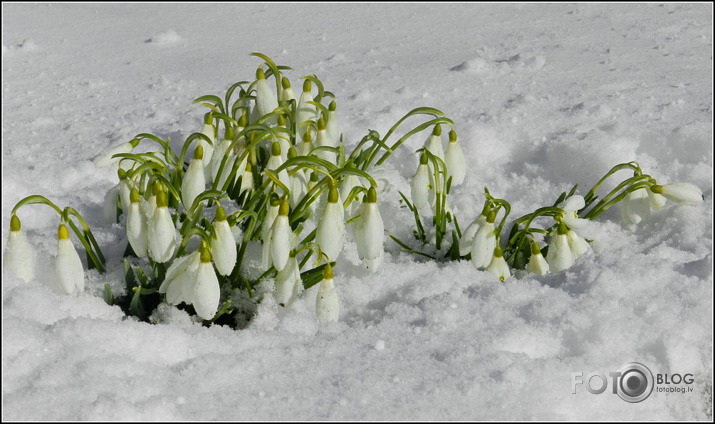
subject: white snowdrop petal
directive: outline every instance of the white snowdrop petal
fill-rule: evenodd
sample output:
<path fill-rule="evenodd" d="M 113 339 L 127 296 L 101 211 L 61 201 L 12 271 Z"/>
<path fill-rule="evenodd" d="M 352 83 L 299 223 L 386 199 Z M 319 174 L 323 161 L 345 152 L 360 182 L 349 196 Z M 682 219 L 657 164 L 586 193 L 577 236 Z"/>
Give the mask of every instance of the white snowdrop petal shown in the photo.
<path fill-rule="evenodd" d="M 511 273 L 508 265 L 505 260 L 502 256 L 493 256 L 493 257 L 490 263 L 487 267 L 486 270 L 494 275 L 499 279 L 503 281 L 510 277 Z"/>
<path fill-rule="evenodd" d="M 169 211 L 167 207 L 156 207 L 154 214 L 148 224 L 148 253 L 151 258 L 158 262 L 163 263 L 169 261 L 173 255 L 177 246 L 176 239 L 176 231 Z"/>
<path fill-rule="evenodd" d="M 574 260 L 580 256 L 588 251 L 590 247 L 589 243 L 572 230 L 569 230 L 566 235 L 568 239 L 570 248 L 573 254 Z"/>
<path fill-rule="evenodd" d="M 493 223 L 485 222 L 485 224 L 480 226 L 473 239 L 471 252 L 473 265 L 477 268 L 486 268 L 490 263 L 492 259 L 494 250 L 496 246 L 496 238 L 494 232 L 495 227 Z"/>
<path fill-rule="evenodd" d="M 344 220 L 344 210 L 339 199 L 337 203 L 326 202 L 324 211 L 318 225 L 316 232 L 316 241 L 322 251 L 332 260 L 336 260 L 343 247 L 345 227 Z"/>
<path fill-rule="evenodd" d="M 541 253 L 536 254 L 532 254 L 529 261 L 526 266 L 526 270 L 531 273 L 539 275 L 544 275 L 550 272 L 550 268 L 548 263 Z"/>
<path fill-rule="evenodd" d="M 55 259 L 55 268 L 60 287 L 64 293 L 71 294 L 75 292 L 84 292 L 84 269 L 79 255 L 71 241 L 68 239 L 60 239 L 58 242 L 58 248 L 57 255 Z"/>
<path fill-rule="evenodd" d="M 445 163 L 448 173 L 452 178 L 452 186 L 460 185 L 464 180 L 466 173 L 466 165 L 464 155 L 460 145 L 455 142 L 449 142 L 445 155 Z"/>
<path fill-rule="evenodd" d="M 569 268 L 574 264 L 574 259 L 572 251 L 569 245 L 567 234 L 565 234 L 555 236 L 555 239 L 549 247 L 546 259 L 552 272 L 556 273 Z"/>
<path fill-rule="evenodd" d="M 482 224 L 486 223 L 486 217 L 480 214 L 465 230 L 462 235 L 459 241 L 459 246 L 460 256 L 465 256 L 471 253 L 474 238 L 479 228 Z"/>
<path fill-rule="evenodd" d="M 197 196 L 205 190 L 206 182 L 204 171 L 204 165 L 200 159 L 192 159 L 182 180 L 181 191 L 182 202 L 186 210 L 189 210 Z"/>
<path fill-rule="evenodd" d="M 293 296 L 297 281 L 300 281 L 299 266 L 296 257 L 290 257 L 285 267 L 277 273 L 275 280 L 275 287 L 274 298 L 277 304 L 281 306 L 285 306 L 289 304 Z"/>
<path fill-rule="evenodd" d="M 674 183 L 672 184 L 663 185 L 662 195 L 668 199 L 677 203 L 691 205 L 701 204 L 703 201 L 702 191 L 696 185 L 688 183 Z"/>
<path fill-rule="evenodd" d="M 271 262 L 278 272 L 283 269 L 287 263 L 291 247 L 291 231 L 288 220 L 288 217 L 279 215 L 276 219 L 271 229 L 270 242 L 270 254 Z"/>
<path fill-rule="evenodd" d="M 11 271 L 19 278 L 27 282 L 31 281 L 34 277 L 35 273 L 35 257 L 33 250 L 28 241 L 26 235 L 23 231 L 10 231 L 7 242 L 4 258 L 4 266 Z"/>
<path fill-rule="evenodd" d="M 196 282 L 193 291 L 193 295 L 191 301 L 198 316 L 204 319 L 209 320 L 213 318 L 217 311 L 220 299 L 220 288 L 218 279 L 211 263 L 207 263 L 201 262 L 196 273 Z"/>
<path fill-rule="evenodd" d="M 237 250 L 235 241 L 230 227 L 227 221 L 215 221 L 214 226 L 217 237 L 211 240 L 211 248 L 214 263 L 219 274 L 226 276 L 231 274 L 236 264 L 237 258 Z"/>
<path fill-rule="evenodd" d="M 323 323 L 328 322 L 336 322 L 339 320 L 340 308 L 340 304 L 337 292 L 336 292 L 333 279 L 325 279 L 321 281 L 316 300 L 316 316 L 319 322 Z"/>
<path fill-rule="evenodd" d="M 411 183 L 411 191 L 413 206 L 419 210 L 426 208 L 429 204 L 429 194 L 430 186 L 429 167 L 425 164 L 420 164 Z"/>
<path fill-rule="evenodd" d="M 363 210 L 360 220 L 359 236 L 356 237 L 358 252 L 361 259 L 376 259 L 382 256 L 384 240 L 384 225 L 378 208 L 376 203 L 363 203 Z"/>
<path fill-rule="evenodd" d="M 139 203 L 132 203 L 127 213 L 126 230 L 128 240 L 133 250 L 138 257 L 147 257 L 148 231 L 146 219 L 140 208 Z"/>

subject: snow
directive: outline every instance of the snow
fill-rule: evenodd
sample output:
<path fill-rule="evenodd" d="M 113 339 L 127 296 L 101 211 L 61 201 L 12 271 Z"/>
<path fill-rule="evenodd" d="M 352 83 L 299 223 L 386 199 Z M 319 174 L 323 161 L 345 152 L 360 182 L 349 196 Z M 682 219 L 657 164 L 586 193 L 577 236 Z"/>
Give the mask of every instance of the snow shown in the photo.
<path fill-rule="evenodd" d="M 35 281 L 26 283 L 2 269 L 2 391 L 5 420 L 712 420 L 712 137 L 712 5 L 703 3 L 627 4 L 3 4 L 2 248 L 8 240 L 11 209 L 20 198 L 42 194 L 62 207 L 71 205 L 86 217 L 110 262 L 107 275 L 88 270 L 86 291 L 73 297 L 59 294 L 50 264 L 56 248 L 57 215 L 45 206 L 24 206 L 18 214 L 38 257 Z M 135 321 L 101 299 L 105 281 L 118 293 L 124 285 L 120 260 L 127 239 L 121 227 L 104 221 L 104 194 L 117 183 L 116 169 L 95 167 L 92 161 L 102 150 L 145 132 L 171 138 L 175 149 L 191 133 L 200 130 L 203 111 L 191 101 L 204 94 L 222 94 L 231 83 L 253 77 L 260 60 L 249 55 L 257 50 L 292 68 L 291 80 L 314 72 L 337 97 L 341 126 L 351 147 L 372 128 L 383 134 L 406 112 L 420 106 L 436 107 L 453 119 L 468 162 L 466 181 L 452 192 L 451 204 L 464 227 L 481 212 L 483 187 L 511 202 L 513 218 L 553 202 L 560 193 L 578 183 L 581 194 L 616 163 L 634 160 L 660 183 L 690 182 L 701 187 L 706 202 L 697 206 L 669 205 L 638 225 L 624 225 L 616 208 L 600 216 L 593 228 L 592 252 L 580 258 L 572 268 L 554 275 L 513 277 L 503 284 L 466 262 L 437 263 L 405 253 L 387 237 L 384 265 L 374 274 L 362 268 L 353 242 L 347 244 L 334 271 L 341 307 L 340 322 L 319 324 L 315 318 L 316 285 L 287 309 L 266 298 L 244 330 L 201 326 L 184 312 L 165 304 L 156 311 L 152 324 Z M 582 386 L 572 394 L 571 373 L 612 372 L 627 362 L 642 362 L 655 373 L 692 373 L 692 393 L 654 393 L 642 403 L 627 403 L 609 392 L 594 396 Z M 411 238 L 411 214 L 399 208 L 397 190 L 407 193 L 427 133 L 409 140 L 378 170 L 380 209 L 387 231 L 405 241 Z"/>

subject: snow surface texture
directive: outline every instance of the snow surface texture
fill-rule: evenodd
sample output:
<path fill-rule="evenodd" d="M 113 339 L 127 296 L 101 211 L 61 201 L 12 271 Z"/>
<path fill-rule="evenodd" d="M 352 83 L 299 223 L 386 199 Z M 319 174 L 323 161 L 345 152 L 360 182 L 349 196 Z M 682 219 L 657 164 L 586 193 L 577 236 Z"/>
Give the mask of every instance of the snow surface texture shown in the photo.
<path fill-rule="evenodd" d="M 39 257 L 36 281 L 27 284 L 3 273 L 2 395 L 4 420 L 498 420 L 659 420 L 712 419 L 712 6 L 708 4 L 486 4 L 152 4 L 3 4 L 2 239 L 6 243 L 12 206 L 28 194 L 43 194 L 63 207 L 71 204 L 87 218 L 111 263 L 108 275 L 88 271 L 88 289 L 78 297 L 57 295 L 49 264 L 56 247 L 57 216 L 46 207 L 29 206 L 18 214 Z M 354 245 L 348 244 L 334 277 L 342 302 L 341 322 L 320 327 L 314 316 L 314 289 L 287 311 L 266 300 L 246 330 L 199 326 L 183 312 L 167 306 L 156 314 L 157 325 L 131 321 L 100 298 L 105 281 L 118 292 L 123 285 L 119 262 L 126 240 L 120 225 L 105 225 L 101 207 L 105 192 L 117 182 L 114 169 L 96 169 L 91 161 L 101 150 L 144 131 L 171 138 L 176 146 L 200 128 L 203 109 L 190 102 L 200 94 L 223 94 L 230 83 L 251 78 L 260 61 L 248 55 L 257 50 L 292 68 L 291 80 L 315 72 L 335 94 L 348 146 L 352 146 L 371 128 L 383 133 L 406 112 L 418 106 L 435 106 L 453 119 L 470 166 L 465 183 L 453 192 L 453 208 L 464 224 L 481 211 L 483 186 L 512 203 L 514 218 L 552 201 L 575 183 L 585 191 L 614 164 L 635 160 L 661 183 L 692 182 L 702 188 L 706 203 L 693 207 L 671 205 L 637 226 L 623 226 L 615 209 L 601 216 L 594 228 L 593 252 L 561 274 L 499 281 L 467 262 L 435 263 L 404 253 L 388 239 L 385 265 L 374 275 L 361 268 Z M 580 386 L 572 395 L 571 372 L 610 372 L 633 360 L 647 365 L 654 373 L 693 373 L 693 393 L 654 393 L 642 403 L 630 404 L 609 392 L 595 396 Z M 424 138 L 416 136 L 382 167 L 381 207 L 387 231 L 409 241 L 411 216 L 398 208 L 398 189 L 407 192 Z"/>

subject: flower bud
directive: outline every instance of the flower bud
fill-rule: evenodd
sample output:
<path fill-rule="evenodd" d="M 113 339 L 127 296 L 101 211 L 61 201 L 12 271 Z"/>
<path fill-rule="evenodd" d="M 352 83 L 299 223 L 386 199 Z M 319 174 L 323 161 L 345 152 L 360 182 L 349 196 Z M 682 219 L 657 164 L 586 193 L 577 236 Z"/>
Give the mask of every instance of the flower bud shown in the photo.
<path fill-rule="evenodd" d="M 216 268 L 221 275 L 226 276 L 231 274 L 236 264 L 237 258 L 237 246 L 230 227 L 226 219 L 225 212 L 221 206 L 218 206 L 215 220 L 213 224 L 215 232 L 214 236 L 211 240 L 211 250 L 213 253 L 213 257 Z"/>
<path fill-rule="evenodd" d="M 656 185 L 651 186 L 651 190 L 653 193 L 660 194 L 669 200 L 673 201 L 680 204 L 692 205 L 696 205 L 703 202 L 703 197 L 702 192 L 699 187 L 689 183 L 672 183 L 674 184 Z"/>
<path fill-rule="evenodd" d="M 11 215 L 10 231 L 4 256 L 4 266 L 20 279 L 29 282 L 34 278 L 35 272 L 35 262 L 33 250 L 28 241 L 26 235 L 21 229 L 21 223 L 19 219 L 16 215 Z"/>
<path fill-rule="evenodd" d="M 466 164 L 463 152 L 460 146 L 457 142 L 457 133 L 452 129 L 449 134 L 449 138 L 450 138 L 445 156 L 445 164 L 448 172 L 448 176 L 452 177 L 452 185 L 454 186 L 462 184 L 466 174 Z"/>
<path fill-rule="evenodd" d="M 140 200 L 138 191 L 132 188 L 130 197 L 131 203 L 127 212 L 126 231 L 128 241 L 137 257 L 147 257 L 148 235 L 148 229 L 145 215 L 141 211 L 139 202 Z"/>
<path fill-rule="evenodd" d="M 60 288 L 64 294 L 71 294 L 84 291 L 84 269 L 80 257 L 70 239 L 68 229 L 64 224 L 60 224 L 58 230 L 58 245 L 57 254 L 55 258 L 55 269 Z"/>
<path fill-rule="evenodd" d="M 316 299 L 316 316 L 319 322 L 323 323 L 328 322 L 336 322 L 339 320 L 340 308 L 340 302 L 334 285 L 333 276 L 333 272 L 330 264 L 327 264 L 324 271 L 323 278 L 320 285 Z"/>

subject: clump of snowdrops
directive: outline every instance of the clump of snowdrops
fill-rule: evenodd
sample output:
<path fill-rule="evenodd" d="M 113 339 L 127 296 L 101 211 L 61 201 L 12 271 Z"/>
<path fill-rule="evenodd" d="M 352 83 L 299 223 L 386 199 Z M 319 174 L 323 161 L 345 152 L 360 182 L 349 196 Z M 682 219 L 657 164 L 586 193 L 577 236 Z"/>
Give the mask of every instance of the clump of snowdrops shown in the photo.
<path fill-rule="evenodd" d="M 466 166 L 453 121 L 434 108 L 422 107 L 410 111 L 382 136 L 371 129 L 348 154 L 345 146 L 335 98 L 315 75 L 301 77 L 302 91 L 296 92 L 285 72 L 291 68 L 276 65 L 268 56 L 253 53 L 262 60 L 252 81 L 240 81 L 230 86 L 223 97 L 205 94 L 194 101 L 205 109 L 200 130 L 187 137 L 177 155 L 169 141 L 145 132 L 98 155 L 96 166 L 117 166 L 118 184 L 107 193 L 105 208 L 126 230 L 127 247 L 122 259 L 127 292 L 114 294 L 108 284 L 103 287 L 106 301 L 145 321 L 162 302 L 182 308 L 208 323 L 238 325 L 253 313 L 250 307 L 270 295 L 280 307 L 288 307 L 307 289 L 319 284 L 316 300 L 316 318 L 322 322 L 339 320 L 340 304 L 333 269 L 340 266 L 340 255 L 346 243 L 354 243 L 366 272 L 376 272 L 383 262 L 385 230 L 378 205 L 381 189 L 372 174 L 402 143 L 424 131 L 429 133 L 423 147 L 416 151 L 419 162 L 409 197 L 401 192 L 401 201 L 414 215 L 416 246 L 389 235 L 406 251 L 436 260 L 471 260 L 475 267 L 492 273 L 503 282 L 516 270 L 542 275 L 566 270 L 589 249 L 589 241 L 578 233 L 585 224 L 620 202 L 625 221 L 636 224 L 670 200 L 693 205 L 702 202 L 701 190 L 689 183 L 660 185 L 634 162 L 616 165 L 583 196 L 576 194 L 577 187 L 559 197 L 554 204 L 510 221 L 510 205 L 506 200 L 493 197 L 486 188 L 481 212 L 463 231 L 449 207 L 450 190 L 464 181 Z M 17 214 L 22 206 L 37 204 L 49 205 L 60 217 L 55 265 L 60 292 L 71 294 L 84 291 L 85 266 L 70 238 L 70 228 L 85 250 L 87 267 L 105 273 L 107 261 L 84 218 L 72 207 L 62 209 L 43 196 L 33 195 L 21 200 L 13 209 L 4 265 L 26 282 L 34 278 L 34 256 Z M 602 197 L 596 195 L 601 184 L 623 169 L 633 174 Z M 422 120 L 393 141 L 408 121 Z M 136 153 L 138 145 L 154 145 L 159 150 Z"/>

